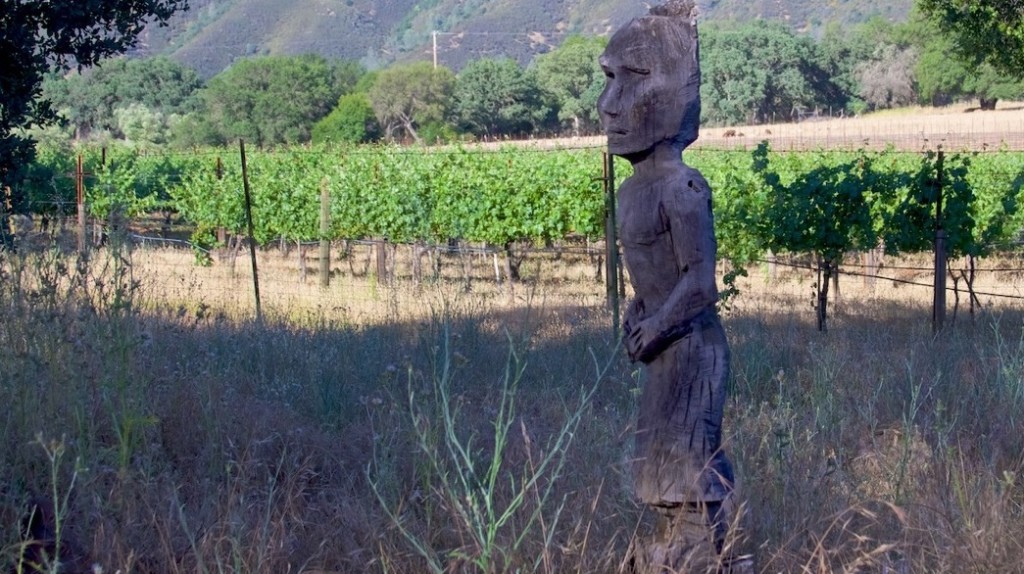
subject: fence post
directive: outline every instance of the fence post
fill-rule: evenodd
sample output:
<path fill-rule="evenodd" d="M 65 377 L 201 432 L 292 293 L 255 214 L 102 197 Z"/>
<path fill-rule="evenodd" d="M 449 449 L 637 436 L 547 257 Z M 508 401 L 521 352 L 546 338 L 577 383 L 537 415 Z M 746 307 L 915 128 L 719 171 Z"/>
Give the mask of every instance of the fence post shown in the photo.
<path fill-rule="evenodd" d="M 240 138 L 239 143 L 245 205 L 248 232 L 250 240 L 250 251 L 253 274 L 253 279 L 257 321 L 262 323 L 262 315 L 256 252 L 256 241 L 254 235 L 254 227 L 252 213 L 252 207 L 250 187 L 247 175 L 247 166 L 244 143 L 244 140 Z"/>
<path fill-rule="evenodd" d="M 324 288 L 329 287 L 330 279 L 330 241 L 329 237 L 331 224 L 330 217 L 330 194 L 327 177 L 321 180 L 320 213 L 320 235 L 319 268 L 320 286 Z"/>
<path fill-rule="evenodd" d="M 86 214 L 84 198 L 84 175 L 82 154 L 80 152 L 77 157 L 75 177 L 76 187 L 77 221 L 78 226 L 77 233 L 77 242 L 78 252 L 84 255 L 87 249 L 86 226 Z"/>
<path fill-rule="evenodd" d="M 612 310 L 613 320 L 613 336 L 617 338 L 620 330 L 619 301 L 619 272 L 616 219 L 616 208 L 614 162 L 614 156 L 607 151 L 603 153 L 604 169 L 603 178 L 606 198 L 605 213 L 606 269 L 606 287 L 607 303 Z"/>
<path fill-rule="evenodd" d="M 4 186 L 3 200 L 0 204 L 0 248 L 13 248 L 14 244 L 14 237 L 10 225 L 11 217 L 14 213 L 13 208 L 13 192 L 10 186 Z"/>
<path fill-rule="evenodd" d="M 944 156 L 943 151 L 939 150 L 937 155 L 936 166 L 936 178 L 935 182 L 936 190 L 935 237 L 934 247 L 935 253 L 933 312 L 933 333 L 937 333 L 943 328 L 946 311 L 946 276 L 947 272 L 946 249 L 946 233 L 943 227 L 942 212 L 942 185 Z"/>
<path fill-rule="evenodd" d="M 377 280 L 379 284 L 387 284 L 389 280 L 387 262 L 387 240 L 383 238 L 374 242 L 375 247 Z"/>
<path fill-rule="evenodd" d="M 225 226 L 218 226 L 216 233 L 217 237 L 217 241 L 222 249 L 227 249 L 227 234 Z M 220 156 L 217 156 L 215 166 L 215 176 L 217 180 L 223 180 L 224 169 L 222 160 Z"/>

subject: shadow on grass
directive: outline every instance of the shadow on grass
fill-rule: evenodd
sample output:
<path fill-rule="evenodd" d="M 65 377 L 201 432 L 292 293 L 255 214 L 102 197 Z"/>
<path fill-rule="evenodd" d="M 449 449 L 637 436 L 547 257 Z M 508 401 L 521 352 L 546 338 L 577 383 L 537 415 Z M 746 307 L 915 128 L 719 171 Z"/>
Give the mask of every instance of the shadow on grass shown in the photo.
<path fill-rule="evenodd" d="M 0 339 L 0 401 L 10 406 L 3 433 L 0 503 L 5 569 L 18 553 L 18 526 L 32 495 L 54 501 L 64 543 L 110 571 L 161 572 L 234 571 L 422 572 L 427 564 L 402 531 L 410 532 L 452 570 L 470 569 L 480 550 L 472 545 L 468 522 L 445 491 L 445 472 L 423 451 L 425 442 L 449 461 L 437 384 L 448 364 L 453 431 L 471 459 L 486 461 L 500 449 L 499 487 L 488 492 L 496 508 L 508 503 L 605 364 L 611 363 L 584 409 L 563 466 L 530 489 L 511 525 L 520 525 L 540 505 L 543 518 L 524 533 L 511 528 L 495 535 L 494 569 L 614 572 L 636 529 L 646 522 L 632 498 L 626 464 L 641 375 L 614 344 L 604 309 L 554 305 L 532 310 L 450 308 L 433 314 L 417 309 L 383 325 L 353 325 L 343 317 L 240 323 L 203 307 L 142 312 L 115 305 L 117 289 L 63 297 L 28 288 L 4 291 Z M 825 336 L 815 331 L 811 310 L 766 306 L 724 315 L 732 349 L 732 393 L 726 419 L 727 448 L 736 463 L 749 513 L 746 544 L 773 570 L 796 571 L 817 563 L 838 570 L 859 560 L 878 567 L 909 563 L 913 570 L 950 571 L 980 551 L 995 556 L 986 565 L 1018 564 L 1024 554 L 1011 540 L 1024 518 L 1008 477 L 1020 471 L 1024 362 L 1020 311 L 988 312 L 973 324 L 962 321 L 936 338 L 916 305 L 872 304 L 839 313 Z M 508 369 L 522 367 L 507 444 L 498 450 L 493 439 Z M 59 460 L 47 455 L 43 443 L 63 446 Z M 478 474 L 467 486 L 474 493 L 488 479 Z M 537 493 L 551 485 L 552 497 Z"/>

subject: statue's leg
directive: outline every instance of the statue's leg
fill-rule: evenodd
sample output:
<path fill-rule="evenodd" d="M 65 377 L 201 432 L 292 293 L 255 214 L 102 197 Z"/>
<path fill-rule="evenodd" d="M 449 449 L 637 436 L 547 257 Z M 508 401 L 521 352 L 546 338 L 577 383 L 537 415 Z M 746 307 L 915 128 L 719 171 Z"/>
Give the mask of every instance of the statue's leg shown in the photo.
<path fill-rule="evenodd" d="M 671 572 L 692 572 L 697 573 L 714 572 L 714 543 L 704 515 L 689 505 L 680 505 L 671 507 L 653 507 L 658 513 L 655 531 L 645 538 L 636 541 L 633 551 L 632 562 L 634 574 L 649 574 Z"/>
<path fill-rule="evenodd" d="M 733 528 L 736 524 L 729 503 L 714 502 L 705 504 L 687 504 L 668 507 L 653 507 L 658 513 L 657 523 L 654 532 L 635 541 L 632 549 L 631 564 L 633 574 L 664 574 L 668 573 L 709 574 L 754 574 L 753 557 L 736 553 L 737 534 Z"/>
<path fill-rule="evenodd" d="M 648 365 L 640 409 L 636 445 L 636 491 L 639 499 L 658 513 L 658 524 L 653 534 L 635 542 L 633 553 L 634 571 L 639 574 L 675 572 L 746 572 L 729 565 L 732 557 L 736 555 L 736 531 L 729 532 L 737 523 L 733 498 L 734 478 L 731 465 L 721 448 L 721 427 L 730 354 L 718 317 L 712 316 L 689 335 L 679 340 Z M 753 570 L 748 558 L 745 565 Z"/>
<path fill-rule="evenodd" d="M 729 371 L 729 351 L 722 328 L 716 317 L 712 316 L 707 323 L 700 325 L 688 335 L 677 341 L 647 365 L 640 404 L 636 438 L 635 488 L 638 498 L 646 504 L 669 507 L 689 503 L 694 504 L 725 500 L 731 496 L 734 478 L 732 468 L 721 447 L 726 384 Z"/>

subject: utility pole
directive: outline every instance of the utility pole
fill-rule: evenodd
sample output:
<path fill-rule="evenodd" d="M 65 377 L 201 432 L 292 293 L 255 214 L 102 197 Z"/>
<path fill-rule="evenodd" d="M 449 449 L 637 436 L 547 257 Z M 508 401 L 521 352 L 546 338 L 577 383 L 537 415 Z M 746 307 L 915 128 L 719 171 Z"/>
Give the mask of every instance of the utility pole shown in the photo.
<path fill-rule="evenodd" d="M 433 29 L 432 34 L 432 43 L 433 51 L 432 49 L 433 59 L 433 68 L 436 69 L 438 65 L 437 58 L 437 31 Z"/>

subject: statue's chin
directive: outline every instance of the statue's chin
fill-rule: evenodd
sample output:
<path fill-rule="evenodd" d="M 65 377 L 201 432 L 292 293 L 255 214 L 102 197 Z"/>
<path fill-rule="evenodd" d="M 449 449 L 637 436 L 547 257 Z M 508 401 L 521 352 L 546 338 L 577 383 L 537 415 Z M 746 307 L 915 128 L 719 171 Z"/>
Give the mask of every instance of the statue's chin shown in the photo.
<path fill-rule="evenodd" d="M 641 141 L 637 138 L 633 137 L 629 134 L 624 134 L 608 133 L 608 151 L 612 154 L 621 156 L 634 155 L 647 150 L 654 146 L 654 142 Z"/>

